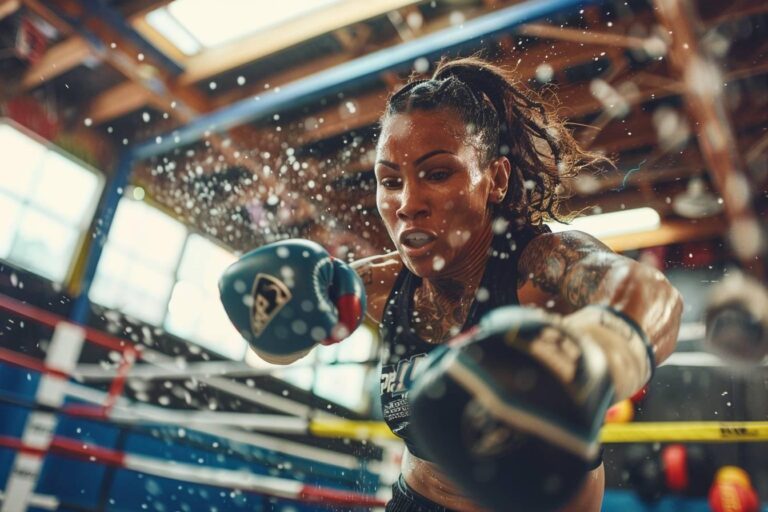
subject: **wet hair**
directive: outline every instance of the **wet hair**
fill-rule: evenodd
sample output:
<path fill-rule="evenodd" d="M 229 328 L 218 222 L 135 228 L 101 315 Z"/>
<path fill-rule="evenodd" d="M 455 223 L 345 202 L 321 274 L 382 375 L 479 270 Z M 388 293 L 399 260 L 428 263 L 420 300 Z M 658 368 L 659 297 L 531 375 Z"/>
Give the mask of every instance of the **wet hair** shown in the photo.
<path fill-rule="evenodd" d="M 518 82 L 511 73 L 496 65 L 475 57 L 469 57 L 440 62 L 431 78 L 424 80 L 413 80 L 389 97 L 385 110 L 380 121 L 382 127 L 392 115 L 418 110 L 448 109 L 457 113 L 467 127 L 469 137 L 473 139 L 484 166 L 500 156 L 506 156 L 512 165 L 508 191 L 497 209 L 498 214 L 507 219 L 537 225 L 546 220 L 563 220 L 568 217 L 560 214 L 559 209 L 564 195 L 563 181 L 576 176 L 581 170 L 603 164 L 612 165 L 608 158 L 581 148 L 561 119 L 557 117 L 552 106 L 546 104 L 538 94 Z"/>

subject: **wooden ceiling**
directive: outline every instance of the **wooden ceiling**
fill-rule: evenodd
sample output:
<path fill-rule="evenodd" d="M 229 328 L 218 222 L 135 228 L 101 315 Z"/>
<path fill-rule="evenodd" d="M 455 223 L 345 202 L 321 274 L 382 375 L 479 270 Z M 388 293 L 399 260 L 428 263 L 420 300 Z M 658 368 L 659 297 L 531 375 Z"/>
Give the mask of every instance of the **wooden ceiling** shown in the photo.
<path fill-rule="evenodd" d="M 510 0 L 439 0 L 416 2 L 401 0 L 344 0 L 339 8 L 286 28 L 254 36 L 196 56 L 186 57 L 147 24 L 144 16 L 168 0 L 0 0 L 0 52 L 0 97 L 7 114 L 14 104 L 31 97 L 56 119 L 59 133 L 74 139 L 109 175 L 122 148 L 168 134 L 236 102 L 255 99 L 293 82 L 381 50 L 392 48 L 443 30 L 461 30 L 461 25 L 522 3 Z M 572 123 L 577 138 L 588 147 L 617 156 L 618 168 L 597 176 L 583 176 L 573 183 L 570 209 L 594 208 L 608 211 L 651 204 L 662 214 L 665 228 L 657 234 L 616 244 L 623 249 L 721 236 L 734 215 L 731 208 L 713 220 L 697 221 L 678 217 L 672 209 L 674 198 L 685 191 L 690 178 L 700 176 L 716 191 L 724 183 L 716 173 L 717 160 L 701 148 L 702 118 L 690 110 L 695 84 L 685 78 L 685 65 L 673 60 L 676 28 L 652 0 L 608 1 L 522 25 L 463 50 L 484 55 L 514 70 L 529 86 L 557 96 L 560 113 Z M 361 257 L 389 246 L 375 210 L 372 160 L 377 121 L 388 94 L 397 89 L 413 70 L 389 70 L 313 102 L 282 110 L 134 164 L 133 181 L 146 189 L 151 200 L 204 233 L 239 251 L 283 234 L 313 237 Z M 716 63 L 722 82 L 716 98 L 725 111 L 718 121 L 732 134 L 737 170 L 757 190 L 766 190 L 768 129 L 768 4 L 763 0 L 697 0 L 687 22 L 695 41 L 695 55 Z M 33 57 L 19 53 L 17 33 L 30 21 L 45 34 L 44 50 Z M 215 2 L 211 1 L 211 17 L 215 24 Z M 413 62 L 423 72 L 425 62 Z"/>

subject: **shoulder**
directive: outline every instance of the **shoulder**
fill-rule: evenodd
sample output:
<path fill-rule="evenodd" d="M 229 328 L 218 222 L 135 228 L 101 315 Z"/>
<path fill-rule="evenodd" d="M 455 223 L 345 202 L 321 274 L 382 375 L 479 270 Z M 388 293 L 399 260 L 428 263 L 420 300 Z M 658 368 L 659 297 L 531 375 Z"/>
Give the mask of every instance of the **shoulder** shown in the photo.
<path fill-rule="evenodd" d="M 569 230 L 555 233 L 551 232 L 543 233 L 536 236 L 527 244 L 521 255 L 521 261 L 531 262 L 531 260 L 539 259 L 543 256 L 554 254 L 561 254 L 566 256 L 572 253 L 575 255 L 583 255 L 596 252 L 609 253 L 613 253 L 609 247 L 596 238 L 584 232 L 573 230 Z"/>
<path fill-rule="evenodd" d="M 366 289 L 367 307 L 367 313 L 370 319 L 378 323 L 382 317 L 384 306 L 399 273 L 404 266 L 397 252 L 392 252 L 387 254 L 377 255 L 355 261 L 351 265 L 361 278 Z"/>
<path fill-rule="evenodd" d="M 572 230 L 554 233 L 543 233 L 533 238 L 526 246 L 519 257 L 517 270 L 518 282 L 518 295 L 520 302 L 542 307 L 557 302 L 570 280 L 581 280 L 587 277 L 591 280 L 599 280 L 602 274 L 622 257 L 613 252 L 608 246 L 592 236 L 579 231 Z"/>

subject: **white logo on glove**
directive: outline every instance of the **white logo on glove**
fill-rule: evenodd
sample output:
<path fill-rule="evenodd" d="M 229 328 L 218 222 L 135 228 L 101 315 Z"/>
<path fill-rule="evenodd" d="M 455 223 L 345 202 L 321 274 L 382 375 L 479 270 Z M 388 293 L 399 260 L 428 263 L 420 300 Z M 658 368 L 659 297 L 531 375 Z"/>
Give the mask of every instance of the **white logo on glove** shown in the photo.
<path fill-rule="evenodd" d="M 254 335 L 259 336 L 269 323 L 292 297 L 290 290 L 284 283 L 275 277 L 270 275 L 260 273 L 255 276 L 252 292 L 253 302 L 251 310 L 251 328 Z"/>

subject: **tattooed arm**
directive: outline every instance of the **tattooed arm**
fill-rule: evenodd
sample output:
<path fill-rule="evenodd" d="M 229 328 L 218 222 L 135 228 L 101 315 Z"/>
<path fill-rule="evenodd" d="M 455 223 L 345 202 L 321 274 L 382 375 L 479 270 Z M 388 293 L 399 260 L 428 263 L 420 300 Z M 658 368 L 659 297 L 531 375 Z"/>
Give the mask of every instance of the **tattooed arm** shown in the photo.
<path fill-rule="evenodd" d="M 540 235 L 530 242 L 522 253 L 518 266 L 518 293 L 521 303 L 548 308 L 566 314 L 591 304 L 607 305 L 626 314 L 641 326 L 654 347 L 657 364 L 663 361 L 673 351 L 677 337 L 682 309 L 682 300 L 680 294 L 659 271 L 613 252 L 598 240 L 584 233 L 573 231 Z"/>

